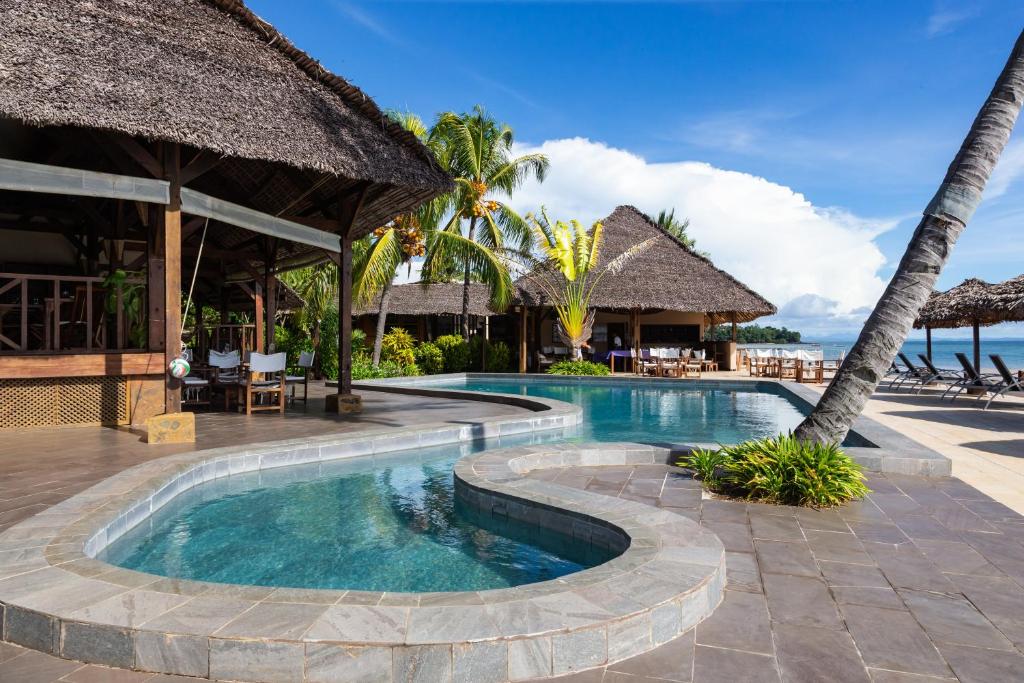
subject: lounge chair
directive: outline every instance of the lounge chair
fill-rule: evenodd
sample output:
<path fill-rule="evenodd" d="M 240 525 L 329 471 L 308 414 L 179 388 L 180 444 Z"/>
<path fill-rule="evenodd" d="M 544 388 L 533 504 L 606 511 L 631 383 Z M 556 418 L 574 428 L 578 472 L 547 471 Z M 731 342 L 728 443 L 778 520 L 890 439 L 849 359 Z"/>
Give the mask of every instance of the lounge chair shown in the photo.
<path fill-rule="evenodd" d="M 926 379 L 930 377 L 930 373 L 926 369 L 917 367 L 903 352 L 899 352 L 898 356 L 901 362 L 909 369 L 889 385 L 893 390 L 898 390 L 909 383 L 910 388 L 919 383 L 924 384 Z"/>
<path fill-rule="evenodd" d="M 286 375 L 287 354 L 282 352 L 269 355 L 253 352 L 250 355 L 249 367 L 245 377 L 238 382 L 239 403 L 244 403 L 246 415 L 256 411 L 274 410 L 284 414 L 287 388 Z M 261 397 L 269 397 L 276 394 L 276 403 L 257 405 L 255 399 Z"/>
<path fill-rule="evenodd" d="M 301 399 L 305 404 L 308 399 L 308 387 L 309 373 L 313 365 L 314 357 L 314 352 L 301 352 L 298 361 L 297 368 L 301 374 L 286 376 L 286 382 L 291 386 L 290 401 L 299 400 L 296 395 L 296 387 L 299 383 L 303 385 L 303 396 Z"/>
<path fill-rule="evenodd" d="M 927 356 L 923 354 L 918 354 L 918 357 L 925 366 L 930 376 L 922 381 L 918 389 L 919 394 L 926 385 L 935 382 L 946 384 L 956 383 L 964 379 L 964 372 L 948 369 L 937 368 Z"/>
<path fill-rule="evenodd" d="M 1008 368 L 1000 355 L 990 354 L 989 356 L 998 371 L 1001 381 L 1001 386 L 992 388 L 990 397 L 983 408 L 986 410 L 994 399 L 1007 393 L 1013 391 L 1024 393 L 1024 387 Z"/>
<path fill-rule="evenodd" d="M 963 379 L 953 384 L 942 394 L 941 399 L 951 394 L 950 400 L 954 401 L 962 393 L 971 390 L 979 390 L 978 399 L 1003 385 L 1003 381 L 995 379 L 999 376 L 992 374 L 979 374 L 964 353 L 956 353 L 955 356 L 963 369 Z"/>

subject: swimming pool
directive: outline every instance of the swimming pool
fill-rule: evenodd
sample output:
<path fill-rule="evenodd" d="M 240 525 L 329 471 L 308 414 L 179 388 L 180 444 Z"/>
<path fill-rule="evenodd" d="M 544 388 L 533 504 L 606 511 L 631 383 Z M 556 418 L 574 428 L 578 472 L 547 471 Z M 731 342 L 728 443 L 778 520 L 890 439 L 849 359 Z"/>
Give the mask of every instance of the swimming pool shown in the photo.
<path fill-rule="evenodd" d="M 208 482 L 183 494 L 103 550 L 97 558 L 126 568 L 178 578 L 266 586 L 408 592 L 466 591 L 502 588 L 552 579 L 600 564 L 619 554 L 554 532 L 472 513 L 456 502 L 452 469 L 457 459 L 485 448 L 483 442 L 390 455 L 296 466 L 236 475 Z M 500 445 L 539 441 L 538 437 L 502 439 Z"/>
<path fill-rule="evenodd" d="M 465 379 L 417 382 L 416 386 L 431 389 L 450 389 L 551 398 L 581 406 L 584 418 L 573 439 L 583 441 L 629 441 L 655 444 L 704 443 L 730 444 L 793 430 L 806 414 L 773 384 L 745 382 L 682 382 L 675 380 L 666 382 L 603 378 L 594 379 L 539 377 L 519 377 L 497 378 L 492 377 L 484 379 L 469 377 Z"/>

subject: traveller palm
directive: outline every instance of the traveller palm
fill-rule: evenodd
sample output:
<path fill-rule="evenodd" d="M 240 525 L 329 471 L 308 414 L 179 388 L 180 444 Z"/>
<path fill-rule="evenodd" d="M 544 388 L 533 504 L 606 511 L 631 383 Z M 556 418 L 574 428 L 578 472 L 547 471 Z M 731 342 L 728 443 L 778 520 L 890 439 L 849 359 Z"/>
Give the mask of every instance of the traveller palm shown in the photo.
<path fill-rule="evenodd" d="M 531 217 L 530 221 L 537 249 L 544 257 L 526 277 L 534 279 L 551 302 L 559 321 L 558 333 L 564 343 L 573 349 L 572 358 L 579 358 L 581 347 L 592 334 L 595 312 L 591 307 L 591 299 L 595 288 L 605 275 L 618 273 L 634 258 L 648 247 L 656 237 L 635 245 L 612 260 L 605 267 L 600 267 L 600 255 L 604 227 L 597 221 L 588 229 L 574 219 L 567 223 L 557 220 L 553 225 L 543 209 L 540 217 Z"/>
<path fill-rule="evenodd" d="M 1023 31 L 1018 38 L 1008 61 L 979 112 L 936 194 L 925 210 L 894 275 L 865 324 L 856 342 L 816 407 L 794 432 L 803 441 L 841 443 L 905 341 L 911 327 L 934 288 L 935 283 L 957 240 L 980 201 L 987 181 L 1010 136 L 1024 100 L 1024 35 Z"/>

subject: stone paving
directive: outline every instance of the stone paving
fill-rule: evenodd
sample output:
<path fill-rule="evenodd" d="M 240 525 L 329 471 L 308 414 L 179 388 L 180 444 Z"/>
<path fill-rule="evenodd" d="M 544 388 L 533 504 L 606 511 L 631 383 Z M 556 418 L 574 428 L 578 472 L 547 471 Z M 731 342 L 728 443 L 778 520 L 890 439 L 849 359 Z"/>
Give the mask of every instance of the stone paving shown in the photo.
<path fill-rule="evenodd" d="M 1024 518 L 958 480 L 870 475 L 871 497 L 838 510 L 816 511 L 704 498 L 697 484 L 675 467 L 655 466 L 575 468 L 535 472 L 531 476 L 664 508 L 698 521 L 716 533 L 727 549 L 727 596 L 713 615 L 690 633 L 654 651 L 609 667 L 552 680 L 576 683 L 652 683 L 668 681 L 849 681 L 885 683 L 925 683 L 946 680 L 996 682 L 1020 680 L 1024 671 Z M 0 647 L 0 681 L 191 681 L 84 666 L 7 645 Z"/>

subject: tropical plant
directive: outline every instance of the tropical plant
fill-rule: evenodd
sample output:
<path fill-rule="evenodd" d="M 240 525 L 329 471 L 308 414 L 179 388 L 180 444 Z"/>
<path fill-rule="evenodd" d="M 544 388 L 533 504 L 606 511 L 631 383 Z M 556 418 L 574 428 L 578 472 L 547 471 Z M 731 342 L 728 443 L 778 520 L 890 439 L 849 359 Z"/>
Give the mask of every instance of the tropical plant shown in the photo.
<path fill-rule="evenodd" d="M 511 369 L 512 353 L 511 348 L 504 341 L 499 341 L 487 344 L 486 357 L 486 371 L 497 373 L 507 372 Z"/>
<path fill-rule="evenodd" d="M 471 112 L 459 115 L 451 112 L 441 114 L 428 136 L 428 143 L 441 163 L 455 180 L 456 190 L 431 204 L 432 216 L 448 215 L 448 223 L 428 236 L 424 275 L 427 281 L 449 281 L 457 274 L 462 277 L 463 289 L 461 329 L 464 339 L 469 337 L 469 301 L 470 283 L 475 280 L 488 285 L 492 307 L 500 311 L 510 303 L 513 288 L 507 260 L 507 253 L 528 251 L 531 242 L 529 226 L 523 218 L 496 196 L 508 197 L 530 177 L 543 181 L 549 162 L 543 154 L 512 155 L 513 131 L 508 125 L 499 123 L 479 105 Z M 469 226 L 463 235 L 463 227 L 467 222 Z"/>
<path fill-rule="evenodd" d="M 280 279 L 298 293 L 305 303 L 296 316 L 296 322 L 299 328 L 310 334 L 312 347 L 315 352 L 315 367 L 320 375 L 332 377 L 327 368 L 333 367 L 336 376 L 337 326 L 338 266 L 329 260 L 318 264 L 280 274 Z M 335 326 L 330 334 L 325 329 L 325 320 L 333 314 L 335 322 Z"/>
<path fill-rule="evenodd" d="M 429 375 L 438 374 L 444 371 L 444 357 L 439 347 L 432 342 L 423 342 L 417 346 L 414 353 L 416 365 L 420 368 L 423 373 Z"/>
<path fill-rule="evenodd" d="M 467 371 L 470 361 L 470 346 L 461 335 L 442 335 L 436 339 L 434 343 L 441 352 L 443 357 L 443 367 L 445 373 L 455 373 Z"/>
<path fill-rule="evenodd" d="M 721 469 L 730 459 L 720 450 L 715 450 L 696 448 L 689 453 L 681 456 L 677 462 L 678 465 L 693 470 L 696 478 L 702 481 L 710 489 L 716 489 L 718 485 L 719 474 Z"/>
<path fill-rule="evenodd" d="M 409 332 L 402 328 L 395 328 L 383 336 L 381 354 L 380 358 L 376 362 L 383 360 L 395 362 L 402 366 L 414 365 L 415 361 L 415 340 Z"/>
<path fill-rule="evenodd" d="M 414 364 L 405 366 L 392 361 L 382 361 L 375 366 L 367 353 L 353 354 L 352 365 L 352 380 L 360 380 L 419 375 L 419 370 Z"/>
<path fill-rule="evenodd" d="M 687 233 L 690 223 L 689 217 L 681 221 L 676 218 L 674 214 L 675 209 L 664 210 L 663 208 L 659 213 L 656 219 L 656 224 L 679 241 L 686 247 L 692 251 L 695 251 L 696 240 Z"/>
<path fill-rule="evenodd" d="M 821 507 L 832 507 L 869 493 L 860 466 L 849 458 L 837 445 L 808 442 L 789 434 L 776 437 L 749 441 L 733 446 L 724 446 L 716 450 L 697 449 L 676 461 L 680 466 L 691 468 L 708 489 L 769 503 Z"/>
<path fill-rule="evenodd" d="M 567 360 L 557 362 L 551 365 L 547 371 L 548 374 L 559 375 L 598 376 L 610 375 L 610 369 L 607 365 L 584 360 Z"/>
<path fill-rule="evenodd" d="M 1024 35 L 1023 31 L 1018 38 L 1008 61 L 979 112 L 937 192 L 927 207 L 890 282 L 866 322 L 856 342 L 816 406 L 794 433 L 801 439 L 827 443 L 841 443 L 905 341 L 913 323 L 927 300 L 958 238 L 981 200 L 984 188 L 1008 140 L 1024 102 Z"/>
<path fill-rule="evenodd" d="M 618 273 L 634 258 L 649 246 L 653 238 L 633 246 L 599 269 L 599 261 L 603 230 L 601 222 L 595 222 L 589 230 L 576 221 L 552 223 L 543 208 L 540 217 L 530 216 L 537 247 L 544 257 L 543 261 L 526 276 L 537 282 L 551 302 L 558 318 L 557 333 L 563 342 L 572 348 L 572 358 L 579 358 L 582 345 L 591 337 L 595 312 L 589 305 L 594 289 L 605 275 Z"/>
<path fill-rule="evenodd" d="M 148 324 L 145 319 L 143 310 L 146 287 L 146 271 L 126 271 L 122 269 L 116 269 L 105 278 L 102 287 L 106 291 L 105 310 L 109 316 L 116 316 L 118 303 L 118 288 L 120 288 L 120 300 L 127 340 L 131 348 L 146 348 L 148 333 Z"/>

